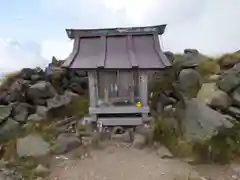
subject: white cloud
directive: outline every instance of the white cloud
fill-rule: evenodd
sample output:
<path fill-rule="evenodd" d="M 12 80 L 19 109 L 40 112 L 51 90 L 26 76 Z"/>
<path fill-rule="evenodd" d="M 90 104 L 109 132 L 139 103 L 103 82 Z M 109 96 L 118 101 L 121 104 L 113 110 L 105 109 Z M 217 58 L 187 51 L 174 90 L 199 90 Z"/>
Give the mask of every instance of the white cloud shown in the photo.
<path fill-rule="evenodd" d="M 5 39 L 1 38 L 0 41 L 0 71 L 14 71 L 19 70 L 22 68 L 33 68 L 37 66 L 44 67 L 47 63 L 48 61 L 42 57 L 41 52 L 41 47 L 42 46 L 37 43 L 33 42 L 23 42 L 17 41 L 10 39 Z"/>
<path fill-rule="evenodd" d="M 120 0 L 122 1 L 111 0 L 40 0 L 42 9 L 46 13 L 50 16 L 57 18 L 57 23 L 66 28 L 98 28 L 109 27 L 153 25 L 167 23 L 168 25 L 164 36 L 162 37 L 163 41 L 164 50 L 170 50 L 176 52 L 181 52 L 186 48 L 195 48 L 206 54 L 216 54 L 223 53 L 240 49 L 240 22 L 239 24 L 240 13 L 239 9 L 240 5 L 240 0 L 234 0 L 178 0 L 171 1 L 167 0 Z M 12 40 L 0 39 L 0 69 L 6 68 L 17 69 L 24 67 L 36 67 L 34 66 L 45 64 L 53 55 L 60 59 L 63 59 L 68 56 L 72 49 L 72 43 L 65 34 L 57 39 L 43 39 L 40 43 L 22 42 Z M 64 32 L 62 28 L 60 31 Z"/>
<path fill-rule="evenodd" d="M 164 49 L 173 51 L 181 52 L 186 48 L 196 48 L 207 54 L 217 54 L 240 49 L 240 25 L 238 22 L 240 17 L 240 13 L 239 9 L 240 5 L 240 0 L 213 0 L 209 1 L 205 0 L 176 0 L 172 1 L 166 0 L 123 0 L 119 1 L 113 0 L 91 0 L 87 1 L 79 0 L 63 0 L 59 1 L 55 0 L 50 1 L 46 0 L 42 0 L 44 7 L 48 7 L 54 15 L 60 12 L 72 22 L 67 25 L 73 28 L 79 27 L 84 28 L 95 27 L 93 28 L 120 26 L 134 26 L 153 25 L 167 23 L 168 25 L 163 38 Z"/>

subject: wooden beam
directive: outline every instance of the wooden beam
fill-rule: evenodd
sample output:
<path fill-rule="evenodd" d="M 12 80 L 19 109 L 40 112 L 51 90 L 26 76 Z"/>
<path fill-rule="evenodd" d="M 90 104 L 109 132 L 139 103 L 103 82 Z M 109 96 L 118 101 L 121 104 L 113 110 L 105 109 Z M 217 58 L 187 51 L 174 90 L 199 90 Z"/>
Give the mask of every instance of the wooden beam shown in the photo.
<path fill-rule="evenodd" d="M 137 59 L 136 61 L 136 56 L 134 52 L 133 45 L 133 39 L 131 35 L 130 35 L 128 36 L 127 37 L 127 45 L 128 57 L 131 64 L 133 68 L 137 68 L 138 66 Z"/>
<path fill-rule="evenodd" d="M 103 49 L 101 52 L 103 52 L 99 58 L 99 61 L 97 65 L 98 68 L 104 68 L 106 59 L 106 52 L 107 48 L 106 50 L 107 46 L 107 37 L 106 36 L 102 36 L 101 39 L 101 45 Z"/>

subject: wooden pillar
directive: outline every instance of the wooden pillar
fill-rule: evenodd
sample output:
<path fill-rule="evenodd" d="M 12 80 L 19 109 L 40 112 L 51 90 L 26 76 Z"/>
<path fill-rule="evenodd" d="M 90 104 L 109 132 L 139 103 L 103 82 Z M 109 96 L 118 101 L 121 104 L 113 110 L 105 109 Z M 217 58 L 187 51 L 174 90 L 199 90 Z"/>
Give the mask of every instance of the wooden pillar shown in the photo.
<path fill-rule="evenodd" d="M 147 106 L 148 104 L 148 77 L 146 72 L 141 71 L 139 74 L 140 81 L 139 82 L 139 86 L 140 98 L 143 106 Z"/>
<path fill-rule="evenodd" d="M 89 90 L 89 100 L 90 108 L 94 109 L 95 108 L 97 107 L 98 96 L 97 89 L 98 89 L 97 86 L 97 73 L 95 71 L 92 71 L 88 72 Z M 96 121 L 97 119 L 97 118 L 96 114 L 90 114 L 90 115 L 92 119 L 92 121 Z"/>
<path fill-rule="evenodd" d="M 88 73 L 89 89 L 90 107 L 96 107 L 97 103 L 97 79 L 96 72 L 92 71 L 91 71 L 89 72 Z"/>
<path fill-rule="evenodd" d="M 140 81 L 139 82 L 139 91 L 141 102 L 143 107 L 147 107 L 148 105 L 148 79 L 147 72 L 141 71 L 140 70 L 139 77 Z M 147 120 L 148 116 L 148 113 L 142 113 L 142 117 L 143 121 Z"/>
<path fill-rule="evenodd" d="M 134 93 L 135 88 L 134 73 L 136 72 L 131 72 L 131 76 L 130 91 L 130 101 L 131 103 L 135 103 L 135 91 Z"/>

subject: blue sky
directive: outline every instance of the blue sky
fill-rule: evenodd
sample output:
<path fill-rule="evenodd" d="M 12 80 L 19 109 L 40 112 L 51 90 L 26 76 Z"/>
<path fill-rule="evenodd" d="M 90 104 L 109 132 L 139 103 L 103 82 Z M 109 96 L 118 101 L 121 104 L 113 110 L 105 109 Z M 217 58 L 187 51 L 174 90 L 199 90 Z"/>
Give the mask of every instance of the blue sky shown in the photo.
<path fill-rule="evenodd" d="M 23 67 L 28 67 L 43 66 L 50 60 L 52 55 L 62 59 L 66 58 L 70 52 L 72 47 L 72 43 L 67 37 L 65 33 L 65 28 L 100 28 L 109 27 L 154 25 L 164 23 L 168 24 L 166 32 L 162 38 L 164 44 L 163 49 L 178 52 L 182 52 L 184 48 L 196 48 L 206 54 L 215 55 L 240 49 L 240 13 L 239 9 L 240 5 L 240 0 L 161 0 L 123 0 L 119 1 L 113 0 L 23 0 L 9 0 L 1 2 L 0 11 L 0 70 L 6 71 L 19 69 Z"/>

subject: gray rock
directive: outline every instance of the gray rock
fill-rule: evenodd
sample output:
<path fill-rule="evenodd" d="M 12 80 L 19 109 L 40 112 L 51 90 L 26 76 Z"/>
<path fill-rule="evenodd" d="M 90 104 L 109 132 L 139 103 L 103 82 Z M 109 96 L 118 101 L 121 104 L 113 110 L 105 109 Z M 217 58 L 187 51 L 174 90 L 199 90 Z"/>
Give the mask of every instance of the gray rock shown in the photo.
<path fill-rule="evenodd" d="M 221 77 L 221 75 L 214 74 L 214 75 L 209 76 L 208 81 L 211 82 L 217 82 Z"/>
<path fill-rule="evenodd" d="M 31 82 L 21 79 L 17 79 L 8 89 L 8 94 L 7 101 L 10 102 L 22 101 L 23 103 L 26 99 L 26 96 L 25 95 L 30 83 Z"/>
<path fill-rule="evenodd" d="M 34 69 L 28 68 L 23 68 L 20 73 L 22 78 L 26 80 L 31 80 L 31 76 L 35 74 L 36 73 Z"/>
<path fill-rule="evenodd" d="M 22 85 L 19 81 L 15 81 L 10 87 L 8 91 L 8 100 L 9 102 L 20 101 L 22 100 Z"/>
<path fill-rule="evenodd" d="M 206 83 L 204 84 L 203 84 L 197 95 L 197 99 L 207 104 L 207 105 L 211 105 L 211 106 L 216 108 L 225 109 L 232 105 L 232 100 L 228 94 L 221 90 L 216 86 L 216 83 Z"/>
<path fill-rule="evenodd" d="M 56 154 L 63 154 L 68 152 L 80 146 L 81 142 L 78 137 L 75 136 L 70 134 L 63 134 L 59 135 L 55 142 L 55 144 L 52 148 L 52 152 Z"/>
<path fill-rule="evenodd" d="M 47 99 L 34 99 L 33 101 L 35 105 L 45 106 L 47 101 Z"/>
<path fill-rule="evenodd" d="M 161 158 L 173 158 L 174 157 L 173 154 L 168 150 L 170 149 L 167 149 L 164 145 L 163 147 L 162 145 L 158 147 L 156 151 L 157 155 Z"/>
<path fill-rule="evenodd" d="M 29 121 L 40 122 L 38 121 L 43 121 L 44 119 L 45 118 L 37 114 L 31 114 L 28 118 L 27 120 Z"/>
<path fill-rule="evenodd" d="M 69 95 L 67 94 L 63 94 L 65 95 L 56 95 L 56 96 L 52 98 L 47 100 L 47 106 L 49 110 L 52 109 L 57 108 L 68 105 L 71 101 L 72 97 Z"/>
<path fill-rule="evenodd" d="M 34 174 L 41 177 L 44 177 L 50 173 L 50 170 L 46 167 L 40 164 L 40 165 L 37 166 L 34 170 Z"/>
<path fill-rule="evenodd" d="M 12 137 L 13 136 L 15 136 L 17 132 L 20 128 L 20 127 L 19 123 L 10 118 L 9 119 L 8 118 L 1 127 L 0 130 L 0 140 L 3 141 L 4 141 Z"/>
<path fill-rule="evenodd" d="M 142 126 L 137 126 L 135 130 L 136 133 L 139 134 L 146 136 L 147 135 L 150 133 L 151 133 L 151 129 L 146 125 L 140 125 Z"/>
<path fill-rule="evenodd" d="M 189 50 L 185 50 L 184 53 L 183 57 L 178 61 L 176 61 L 176 65 L 181 69 L 197 67 L 200 63 L 206 59 L 206 56 L 205 56 L 201 54 L 196 50 L 192 50 L 188 49 Z"/>
<path fill-rule="evenodd" d="M 199 51 L 196 49 L 185 49 L 184 52 L 184 54 L 199 54 Z"/>
<path fill-rule="evenodd" d="M 71 98 L 72 101 L 74 98 L 80 96 L 78 94 L 67 90 L 64 92 L 64 95 Z"/>
<path fill-rule="evenodd" d="M 53 87 L 49 82 L 41 81 L 31 86 L 28 91 L 28 97 L 35 102 L 35 100 L 42 99 L 53 98 L 57 93 L 55 89 Z"/>
<path fill-rule="evenodd" d="M 9 96 L 7 91 L 3 91 L 5 92 L 1 92 L 0 95 L 0 104 L 5 105 L 6 105 L 10 102 L 8 100 L 8 96 Z"/>
<path fill-rule="evenodd" d="M 222 90 L 228 93 L 235 89 L 236 88 L 240 85 L 240 63 L 237 64 L 231 69 L 223 73 L 220 79 L 217 83 L 218 87 Z"/>
<path fill-rule="evenodd" d="M 173 115 L 175 109 L 174 109 L 173 105 L 169 105 L 164 108 L 164 113 L 168 114 L 169 115 Z"/>
<path fill-rule="evenodd" d="M 133 143 L 132 146 L 136 148 L 141 149 L 146 145 L 146 137 L 143 135 L 139 134 L 135 134 L 134 137 Z"/>
<path fill-rule="evenodd" d="M 49 109 L 47 107 L 43 106 L 36 106 L 36 114 L 37 114 L 42 117 L 45 118 L 47 118 Z"/>
<path fill-rule="evenodd" d="M 196 140 L 200 140 L 200 141 L 206 138 L 210 138 L 218 132 L 218 128 L 221 127 L 225 127 L 229 128 L 233 126 L 233 124 L 227 120 L 226 120 L 225 116 L 214 110 L 209 107 L 203 103 L 195 99 L 190 99 L 192 100 L 186 100 L 185 105 L 185 107 L 179 104 L 177 105 L 175 113 L 176 118 L 180 124 L 181 131 L 182 131 L 186 139 L 190 141 Z"/>
<path fill-rule="evenodd" d="M 127 130 L 126 132 L 119 134 L 112 134 L 111 136 L 111 140 L 117 142 L 130 143 L 131 142 L 131 138 L 129 133 Z"/>
<path fill-rule="evenodd" d="M 157 96 L 158 101 L 156 105 L 156 109 L 158 113 L 162 113 L 163 110 L 165 106 L 172 104 L 176 103 L 175 102 L 174 99 L 169 97 L 166 95 L 162 93 L 160 94 L 159 94 L 158 98 Z"/>
<path fill-rule="evenodd" d="M 31 81 L 36 82 L 37 82 L 37 81 L 42 79 L 41 76 L 42 75 L 36 74 L 32 75 L 31 76 Z"/>
<path fill-rule="evenodd" d="M 195 87 L 199 87 L 201 84 L 201 77 L 197 71 L 193 69 L 184 69 L 180 71 L 178 79 L 179 79 L 179 85 L 180 89 L 182 89 L 184 91 L 188 90 L 190 88 Z"/>
<path fill-rule="evenodd" d="M 224 116 L 226 119 L 227 120 L 233 123 L 237 122 L 236 121 L 236 120 L 233 116 L 226 114 L 224 114 Z M 240 111 L 240 110 L 239 109 L 239 111 Z"/>
<path fill-rule="evenodd" d="M 26 103 L 20 103 L 16 105 L 13 109 L 13 114 L 14 120 L 19 121 L 17 122 L 22 122 L 26 121 L 28 116 L 30 105 Z"/>
<path fill-rule="evenodd" d="M 50 147 L 49 143 L 48 143 L 44 140 L 43 139 L 40 135 L 35 134 L 31 134 L 23 138 L 19 138 L 17 141 L 17 153 L 19 157 L 38 157 L 47 155 L 50 151 Z"/>
<path fill-rule="evenodd" d="M 233 104 L 239 107 L 240 107 L 240 85 L 239 87 L 235 89 L 231 95 L 231 96 L 233 100 Z"/>
<path fill-rule="evenodd" d="M 83 88 L 82 87 L 79 83 L 74 82 L 70 84 L 68 88 L 72 91 L 79 94 L 83 94 L 84 92 Z"/>
<path fill-rule="evenodd" d="M 232 106 L 228 108 L 227 111 L 229 114 L 235 117 L 239 118 L 240 116 L 240 108 Z"/>
<path fill-rule="evenodd" d="M 0 123 L 7 119 L 10 115 L 12 110 L 12 106 L 8 106 L 0 105 Z"/>

